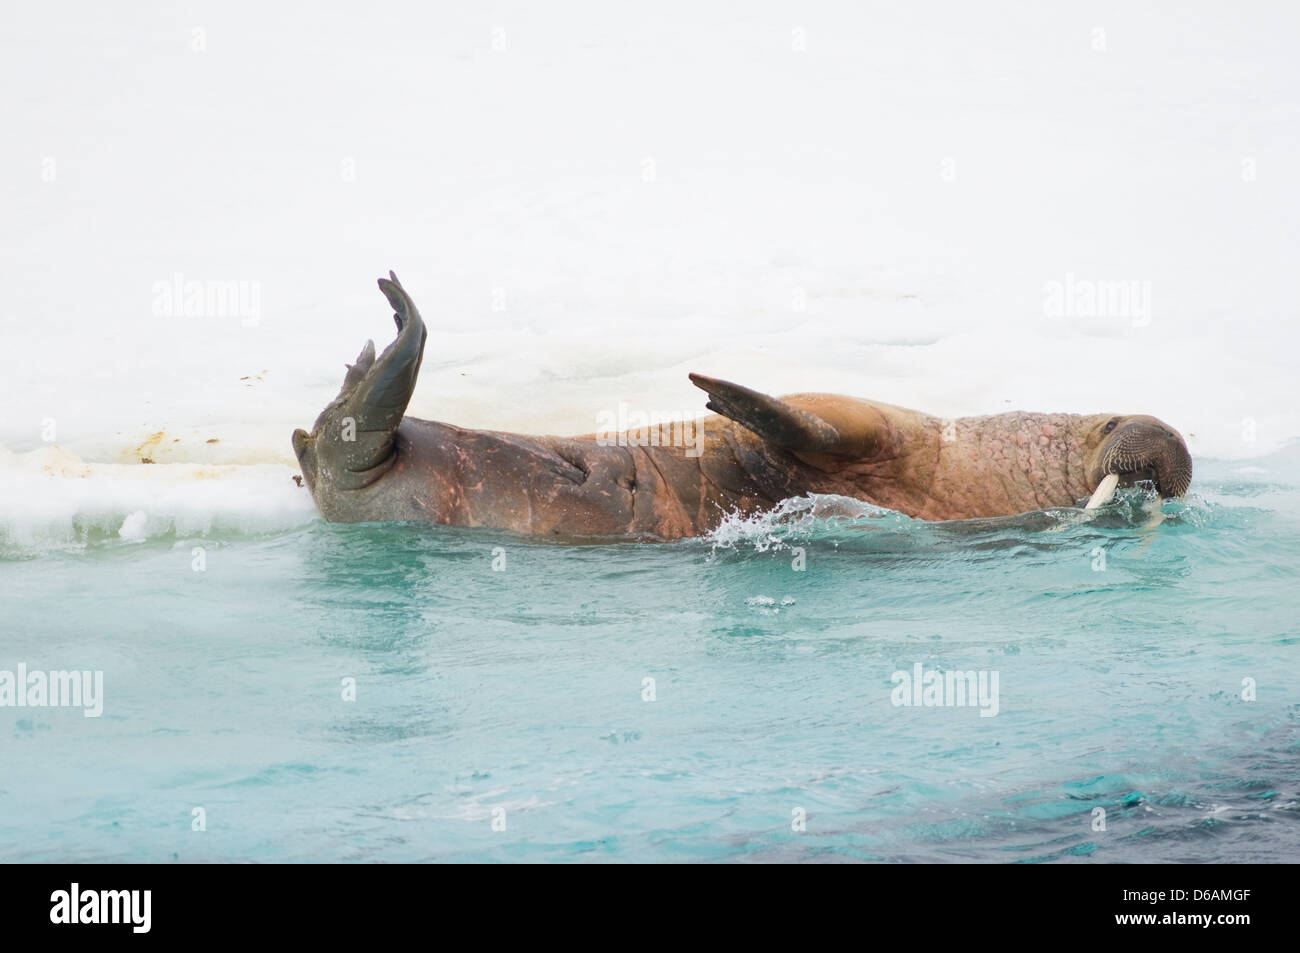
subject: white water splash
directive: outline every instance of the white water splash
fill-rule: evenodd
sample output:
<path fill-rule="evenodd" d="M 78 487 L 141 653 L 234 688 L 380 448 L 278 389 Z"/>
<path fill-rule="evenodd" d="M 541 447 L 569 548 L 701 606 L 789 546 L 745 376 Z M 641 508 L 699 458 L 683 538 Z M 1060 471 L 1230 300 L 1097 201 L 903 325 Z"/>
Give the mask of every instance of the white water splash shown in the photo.
<path fill-rule="evenodd" d="M 824 529 L 849 527 L 874 529 L 893 528 L 913 521 L 900 513 L 859 500 L 835 495 L 810 495 L 783 500 L 771 510 L 746 516 L 731 514 L 705 538 L 710 542 L 714 551 L 752 546 L 756 552 L 787 549 L 791 543 L 807 539 Z"/>

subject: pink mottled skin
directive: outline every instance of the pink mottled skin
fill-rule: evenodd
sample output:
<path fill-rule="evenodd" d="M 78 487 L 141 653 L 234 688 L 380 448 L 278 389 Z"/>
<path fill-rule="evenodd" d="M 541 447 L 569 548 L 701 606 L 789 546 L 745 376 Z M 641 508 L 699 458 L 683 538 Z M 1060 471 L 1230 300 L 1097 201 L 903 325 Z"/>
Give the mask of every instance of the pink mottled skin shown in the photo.
<path fill-rule="evenodd" d="M 893 452 L 860 460 L 838 461 L 824 455 L 814 459 L 837 480 L 834 491 L 927 520 L 944 520 L 1007 515 L 1056 506 L 1071 506 L 1091 493 L 1087 464 L 1098 442 L 1090 433 L 1111 417 L 1020 412 L 945 420 L 890 407 L 883 414 L 889 422 Z"/>

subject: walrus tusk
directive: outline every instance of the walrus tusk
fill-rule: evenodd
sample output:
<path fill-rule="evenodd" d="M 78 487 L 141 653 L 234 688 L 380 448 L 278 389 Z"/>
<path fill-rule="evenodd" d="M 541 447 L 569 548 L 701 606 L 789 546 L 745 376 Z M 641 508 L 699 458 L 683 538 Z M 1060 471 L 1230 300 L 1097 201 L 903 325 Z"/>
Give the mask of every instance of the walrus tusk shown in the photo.
<path fill-rule="evenodd" d="M 1113 473 L 1105 475 L 1084 508 L 1086 510 L 1096 509 L 1110 501 L 1119 482 L 1119 475 Z"/>

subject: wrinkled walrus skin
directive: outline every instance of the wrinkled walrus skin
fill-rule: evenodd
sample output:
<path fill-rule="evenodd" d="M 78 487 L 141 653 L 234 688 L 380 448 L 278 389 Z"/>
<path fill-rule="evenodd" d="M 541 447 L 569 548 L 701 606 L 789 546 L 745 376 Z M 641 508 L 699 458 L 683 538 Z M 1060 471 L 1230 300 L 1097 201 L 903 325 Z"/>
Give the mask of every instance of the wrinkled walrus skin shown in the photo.
<path fill-rule="evenodd" d="M 702 419 L 703 446 L 643 445 L 646 435 L 604 446 L 592 435 L 577 437 L 529 436 L 474 430 L 403 416 L 418 377 L 427 331 L 415 305 L 392 272 L 378 283 L 395 311 L 398 335 L 378 359 L 369 341 L 333 402 L 320 414 L 311 433 L 295 430 L 292 443 L 319 512 L 331 522 L 418 521 L 565 537 L 672 539 L 706 534 L 730 513 L 753 514 L 791 497 L 815 493 L 852 497 L 931 521 L 990 517 L 1079 504 L 1111 473 L 1110 485 L 1150 479 L 1162 496 L 1182 496 L 1191 481 L 1191 459 L 1179 433 L 1151 416 L 1014 413 L 947 420 L 877 402 L 827 394 L 799 394 L 777 399 L 728 382 L 693 374 L 690 379 L 710 396 L 705 406 L 716 414 Z"/>

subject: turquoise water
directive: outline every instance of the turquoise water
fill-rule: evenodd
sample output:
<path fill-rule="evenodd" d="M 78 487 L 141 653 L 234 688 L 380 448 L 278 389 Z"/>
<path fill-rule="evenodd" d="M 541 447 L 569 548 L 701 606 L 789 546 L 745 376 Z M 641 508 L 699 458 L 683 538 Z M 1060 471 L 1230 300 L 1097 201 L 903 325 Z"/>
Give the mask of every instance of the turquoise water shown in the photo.
<path fill-rule="evenodd" d="M 6 553 L 0 571 L 5 636 L 0 667 L 102 669 L 105 713 L 96 720 L 71 709 L 0 708 L 0 859 L 12 861 L 561 861 L 870 860 L 897 861 L 1272 861 L 1300 859 L 1300 586 L 1300 452 L 1288 451 L 1252 466 L 1201 461 L 1190 501 L 1164 504 L 1162 524 L 1137 489 L 1090 520 L 1076 510 L 968 524 L 929 524 L 833 499 L 790 502 L 769 519 L 730 523 L 712 539 L 666 544 L 566 545 L 443 527 L 311 524 L 284 532 L 125 540 L 88 528 L 70 545 Z M 895 707 L 891 674 L 914 667 L 998 672 L 998 714 L 983 718 L 976 707 Z M 1094 808 L 1104 808 L 1106 830 L 1094 830 Z M 1242 699 L 1245 678 L 1255 680 L 1255 700 Z M 191 830 L 199 806 L 207 829 Z"/>

